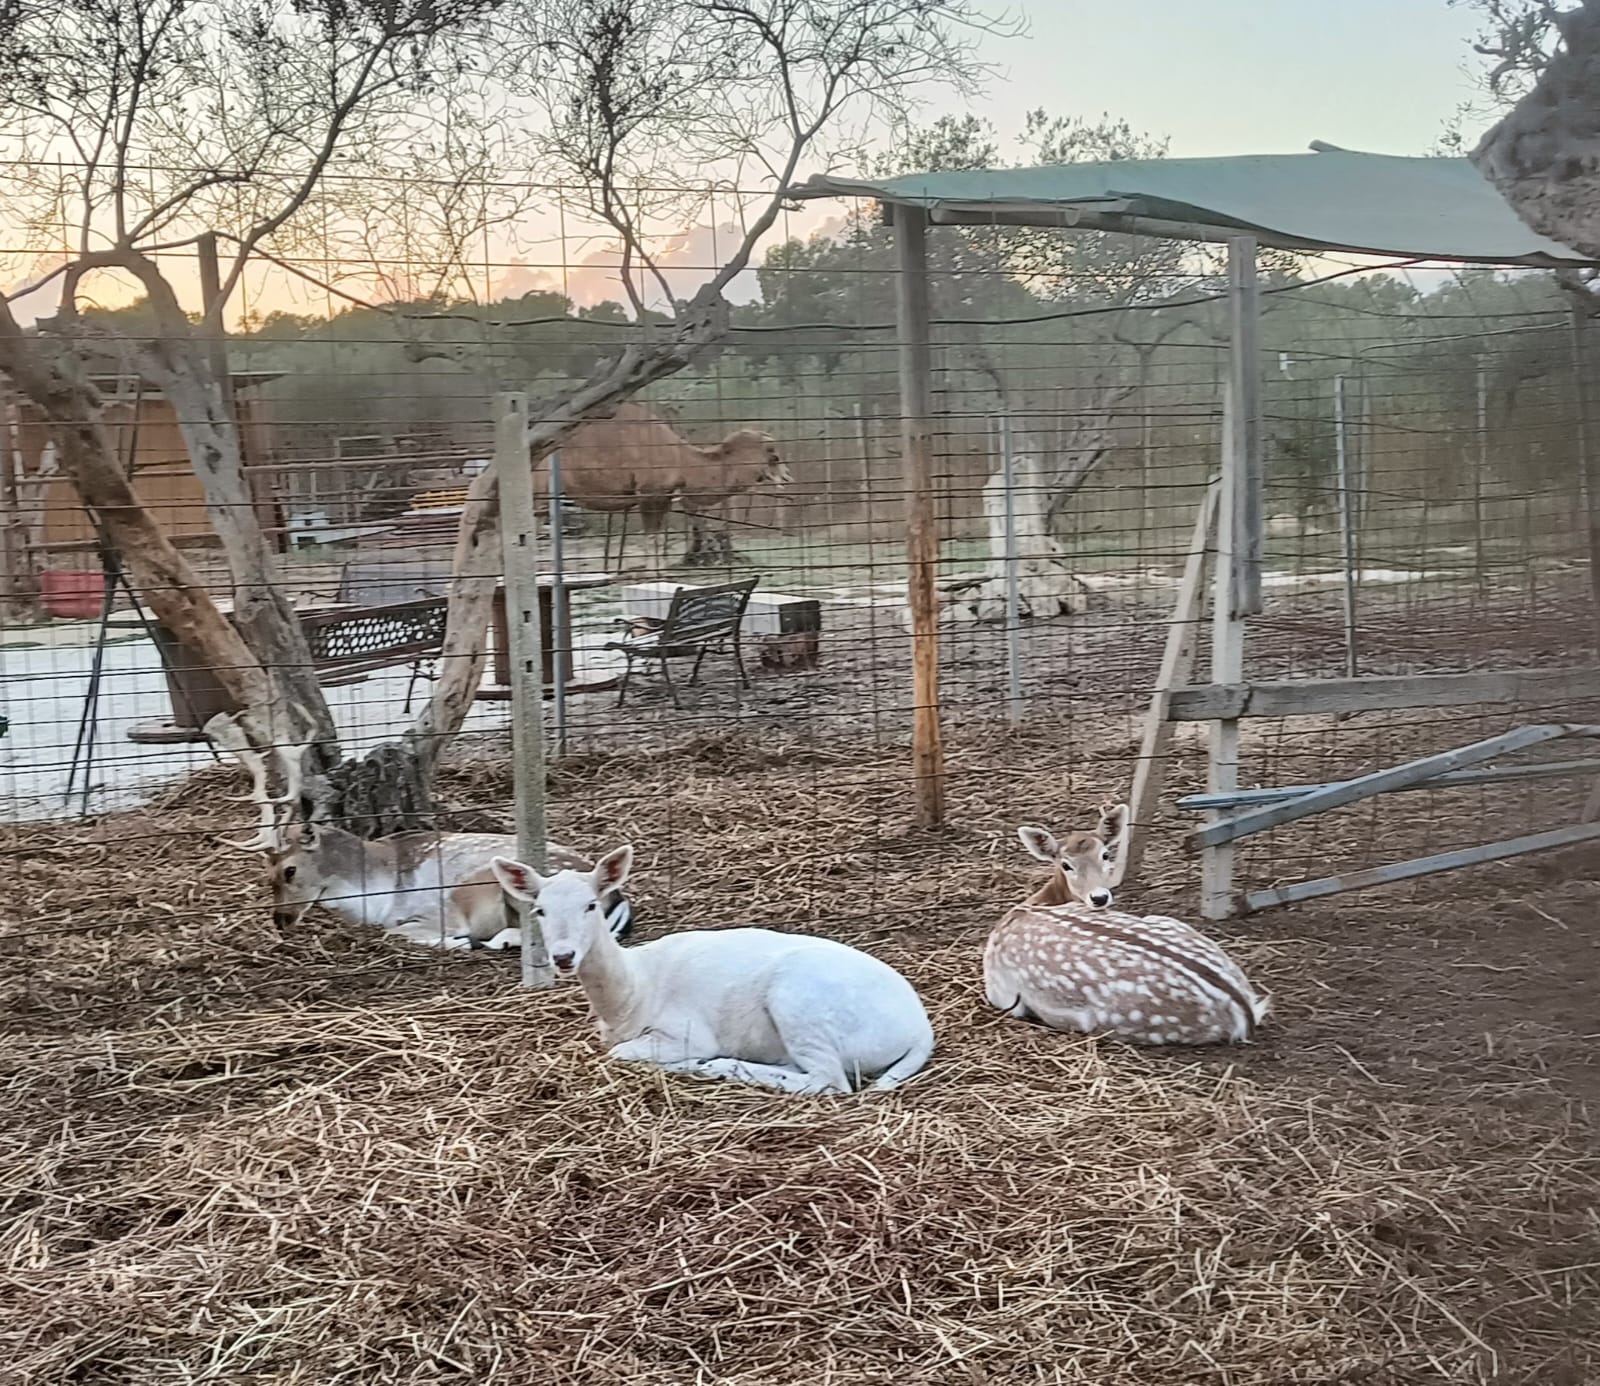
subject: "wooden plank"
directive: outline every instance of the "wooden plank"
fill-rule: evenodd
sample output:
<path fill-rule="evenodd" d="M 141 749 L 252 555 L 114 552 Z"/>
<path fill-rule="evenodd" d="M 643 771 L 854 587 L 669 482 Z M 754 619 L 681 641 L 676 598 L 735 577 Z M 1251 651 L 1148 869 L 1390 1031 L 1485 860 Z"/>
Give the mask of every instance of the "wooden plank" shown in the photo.
<path fill-rule="evenodd" d="M 1241 458 L 1231 438 L 1235 417 L 1231 379 L 1224 386 L 1222 468 L 1218 513 L 1217 560 L 1214 565 L 1212 628 L 1212 676 L 1215 683 L 1228 684 L 1242 679 L 1244 618 L 1238 614 L 1234 583 L 1238 572 L 1232 559 L 1235 529 L 1238 516 L 1237 494 L 1241 481 L 1239 469 Z M 1233 882 L 1233 848 L 1228 843 L 1204 849 L 1201 864 L 1201 913 L 1206 919 L 1224 919 L 1234 913 Z M 1239 730 L 1237 718 L 1219 718 L 1209 727 L 1207 784 L 1210 793 L 1228 793 L 1238 788 Z M 1220 815 L 1211 815 L 1211 822 L 1221 822 Z"/>
<path fill-rule="evenodd" d="M 897 308 L 903 475 L 906 494 L 906 541 L 908 601 L 912 624 L 913 660 L 913 768 L 916 824 L 924 829 L 938 826 L 944 817 L 945 775 L 940 718 L 937 572 L 939 541 L 932 482 L 932 374 L 926 251 L 927 215 L 919 209 L 897 207 L 893 218 L 897 252 Z"/>
<path fill-rule="evenodd" d="M 1232 817 L 1213 821 L 1189 834 L 1189 844 L 1203 848 L 1221 845 L 1309 816 L 1425 780 L 1569 734 L 1569 728 L 1561 723 L 1522 727 L 1508 733 L 1307 792 L 1294 799 L 1247 810 Z"/>
<path fill-rule="evenodd" d="M 497 400 L 494 462 L 499 484 L 511 685 L 515 814 L 519 859 L 542 872 L 545 868 L 546 814 L 543 648 L 534 481 L 528 453 L 526 394 L 502 394 Z M 521 981 L 527 987 L 550 986 L 554 981 L 541 933 L 524 905 L 516 907 L 521 931 Z"/>
<path fill-rule="evenodd" d="M 1006 413 L 999 419 L 997 440 L 1001 459 L 1004 485 L 1005 628 L 1007 652 L 1007 722 L 1012 726 L 1021 725 L 1025 712 L 1021 673 L 1020 601 L 1015 496 L 1015 473 L 1010 414 Z"/>
<path fill-rule="evenodd" d="M 1232 496 L 1234 515 L 1230 560 L 1234 568 L 1233 586 L 1234 614 L 1242 618 L 1262 613 L 1262 566 L 1264 543 L 1264 466 L 1262 436 L 1262 389 L 1260 365 L 1260 307 L 1256 240 L 1245 235 L 1230 240 L 1228 250 L 1230 328 L 1229 377 L 1232 426 L 1227 435 L 1237 480 Z"/>
<path fill-rule="evenodd" d="M 1203 605 L 1206 558 L 1216 521 L 1221 484 L 1213 481 L 1202 495 L 1171 618 L 1151 703 L 1146 715 L 1130 800 L 1130 839 L 1126 870 L 1136 873 L 1157 811 L 1165 779 L 1173 725 L 1166 706 L 1172 689 L 1185 683 L 1193 670 Z"/>
<path fill-rule="evenodd" d="M 1582 775 L 1600 772 L 1600 759 L 1590 758 L 1454 771 L 1421 782 L 1398 786 L 1392 792 L 1434 791 L 1448 788 Z M 1196 794 L 1179 799 L 1176 806 L 1184 811 L 1196 812 L 1286 801 L 1337 782 L 1319 783 L 1235 791 L 1226 795 Z"/>
<path fill-rule="evenodd" d="M 1251 912 L 1279 905 L 1397 882 L 1467 866 L 1482 864 L 1533 852 L 1554 849 L 1600 838 L 1600 823 L 1588 823 L 1378 867 L 1249 893 L 1244 898 L 1244 910 Z"/>
<path fill-rule="evenodd" d="M 1175 689 L 1169 704 L 1171 718 L 1181 721 L 1322 715 L 1419 708 L 1511 704 L 1536 707 L 1585 700 L 1600 700 L 1600 665 L 1563 669 L 1524 669 L 1440 675 L 1413 675 L 1280 681 L 1249 684 L 1217 679 L 1210 685 Z"/>
<path fill-rule="evenodd" d="M 550 632 L 544 641 L 550 651 L 556 757 L 565 756 L 568 748 L 567 735 L 566 689 L 572 680 L 572 640 L 570 630 L 570 603 L 564 582 L 564 566 L 561 465 L 559 449 L 550 453 L 547 461 L 549 478 L 548 531 L 551 558 L 552 582 L 547 600 L 551 610 Z"/>
<path fill-rule="evenodd" d="M 1357 633 L 1357 566 L 1353 504 L 1353 491 L 1348 447 L 1345 404 L 1345 377 L 1341 374 L 1334 378 L 1334 396 L 1336 471 L 1339 505 L 1342 571 L 1343 611 L 1345 642 L 1345 672 L 1348 678 L 1358 675 Z"/>
<path fill-rule="evenodd" d="M 1575 438 L 1579 459 L 1587 529 L 1592 617 L 1595 625 L 1597 645 L 1600 649 L 1600 441 L 1596 437 L 1596 423 L 1593 413 L 1594 394 L 1589 377 L 1591 367 L 1589 318 L 1582 305 L 1574 303 L 1570 309 L 1571 341 L 1574 393 L 1578 405 Z M 1582 821 L 1590 822 L 1600 819 L 1600 778 L 1596 779 L 1586 803 Z"/>

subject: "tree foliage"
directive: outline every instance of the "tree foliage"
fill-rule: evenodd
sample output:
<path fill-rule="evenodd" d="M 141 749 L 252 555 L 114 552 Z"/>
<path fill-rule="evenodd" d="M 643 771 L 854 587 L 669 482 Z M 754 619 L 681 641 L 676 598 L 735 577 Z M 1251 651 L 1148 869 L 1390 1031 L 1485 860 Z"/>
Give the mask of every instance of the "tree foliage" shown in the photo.
<path fill-rule="evenodd" d="M 14 268 L 34 276 L 21 293 L 56 298 L 35 332 L 0 298 L 0 365 L 56 431 L 65 463 L 161 617 L 201 660 L 218 667 L 248 744 L 280 760 L 281 743 L 310 747 L 309 767 L 328 776 L 334 797 L 356 793 L 305 644 L 252 500 L 218 340 L 227 302 L 260 263 L 355 299 L 350 282 L 442 311 L 470 296 L 469 251 L 491 227 L 513 218 L 537 185 L 619 238 L 631 328 L 601 352 L 565 351 L 561 379 L 528 428 L 529 449 L 542 455 L 578 425 L 693 361 L 726 331 L 725 291 L 779 215 L 784 189 L 805 157 L 831 157 L 835 136 L 855 118 L 896 112 L 930 81 L 961 87 L 974 75 L 969 36 L 986 21 L 966 0 L 3 0 L 0 20 L 0 122 L 14 154 L 2 191 L 29 253 Z M 104 355 L 127 361 L 172 401 L 234 581 L 231 628 L 151 516 L 126 491 L 90 375 Z M 399 820 L 424 815 L 432 764 L 467 712 L 481 670 L 499 538 L 493 470 L 475 480 L 458 542 L 441 677 L 399 756 L 370 761 L 381 773 L 404 760 L 416 772 L 393 800 Z M 651 238 L 664 220 L 688 218 L 729 188 L 742 226 L 723 260 L 687 299 L 675 295 L 655 260 Z M 404 343 L 407 361 L 468 359 L 459 336 L 497 332 L 469 306 L 425 315 L 432 328 Z M 176 255 L 205 264 L 218 251 L 215 289 L 196 306 L 192 287 L 170 273 Z M 137 315 L 98 314 L 97 285 L 110 278 L 143 294 Z M 517 365 L 540 366 L 540 342 L 516 338 Z M 268 340 L 287 341 L 305 326 L 278 319 Z M 496 177 L 515 148 L 520 177 Z"/>

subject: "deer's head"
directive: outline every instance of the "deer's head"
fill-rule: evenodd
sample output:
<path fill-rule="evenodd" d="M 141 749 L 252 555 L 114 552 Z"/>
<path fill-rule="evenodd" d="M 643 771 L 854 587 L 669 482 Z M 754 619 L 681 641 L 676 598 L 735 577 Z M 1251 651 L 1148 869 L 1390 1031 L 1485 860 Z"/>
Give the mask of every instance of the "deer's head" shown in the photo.
<path fill-rule="evenodd" d="M 602 856 L 591 871 L 562 870 L 546 877 L 527 865 L 496 856 L 492 869 L 502 889 L 513 899 L 528 904 L 533 921 L 539 925 L 550 960 L 559 975 L 569 976 L 575 973 L 598 941 L 611 936 L 602 898 L 621 889 L 631 872 L 633 848 L 626 844 Z"/>
<path fill-rule="evenodd" d="M 1018 828 L 1018 837 L 1030 855 L 1056 868 L 1051 881 L 1034 899 L 1039 904 L 1064 904 L 1074 900 L 1095 909 L 1110 908 L 1125 871 L 1129 839 L 1128 829 L 1129 811 L 1128 804 L 1103 805 L 1096 830 L 1073 832 L 1060 841 L 1042 826 L 1024 825 Z"/>
<path fill-rule="evenodd" d="M 360 840 L 333 827 L 308 821 L 288 825 L 281 830 L 278 845 L 266 852 L 274 905 L 273 918 L 276 926 L 294 926 L 311 907 L 332 890 L 347 891 L 365 878 L 364 861 L 349 861 L 351 845 L 359 856 Z"/>

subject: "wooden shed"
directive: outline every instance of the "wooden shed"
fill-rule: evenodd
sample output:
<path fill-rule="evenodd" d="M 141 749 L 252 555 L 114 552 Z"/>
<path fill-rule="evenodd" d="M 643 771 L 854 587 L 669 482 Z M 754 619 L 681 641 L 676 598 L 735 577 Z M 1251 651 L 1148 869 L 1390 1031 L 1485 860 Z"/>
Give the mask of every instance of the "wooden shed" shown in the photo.
<path fill-rule="evenodd" d="M 39 572 L 51 569 L 97 569 L 95 528 L 70 479 L 59 470 L 46 425 L 31 404 L 18 395 L 0 375 L 0 474 L 0 522 L 8 533 L 7 584 L 32 588 Z M 162 395 L 112 375 L 94 377 L 106 400 L 106 417 L 138 493 L 169 536 L 180 546 L 213 544 L 216 540 L 206 509 L 203 487 L 192 469 L 173 405 Z M 255 388 L 278 375 L 270 372 L 240 372 L 232 376 L 247 465 L 267 461 L 266 430 Z M 249 473 L 262 526 L 281 535 L 283 518 L 269 479 L 258 469 Z"/>

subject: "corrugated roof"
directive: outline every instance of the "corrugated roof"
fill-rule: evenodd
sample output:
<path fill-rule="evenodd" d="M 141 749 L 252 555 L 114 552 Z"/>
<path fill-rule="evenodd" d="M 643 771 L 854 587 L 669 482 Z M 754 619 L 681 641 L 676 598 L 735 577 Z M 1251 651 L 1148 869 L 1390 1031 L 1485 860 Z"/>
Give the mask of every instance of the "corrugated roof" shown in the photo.
<path fill-rule="evenodd" d="M 1570 248 L 1533 232 L 1467 158 L 1387 156 L 1349 151 L 1318 143 L 1306 154 L 1142 160 L 919 174 L 868 180 L 819 175 L 789 190 L 797 198 L 854 196 L 927 209 L 935 222 L 1076 226 L 1080 229 L 1133 230 L 1217 239 L 1247 231 L 1266 244 L 1293 249 L 1368 253 L 1476 263 L 1567 266 L 1593 263 Z"/>

